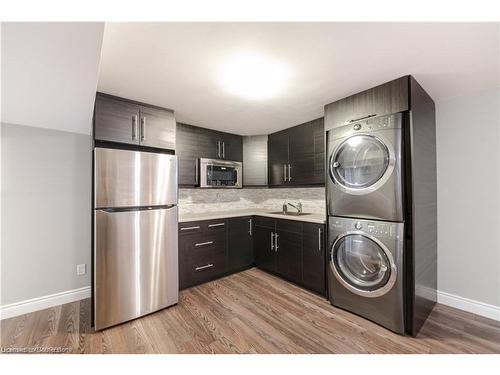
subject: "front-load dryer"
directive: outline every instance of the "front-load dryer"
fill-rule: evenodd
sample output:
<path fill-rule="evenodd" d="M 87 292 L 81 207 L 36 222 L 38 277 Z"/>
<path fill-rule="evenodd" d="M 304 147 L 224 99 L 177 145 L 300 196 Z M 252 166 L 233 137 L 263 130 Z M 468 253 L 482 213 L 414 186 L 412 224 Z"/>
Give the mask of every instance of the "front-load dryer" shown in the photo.
<path fill-rule="evenodd" d="M 330 250 L 327 271 L 329 300 L 333 305 L 349 311 L 379 324 L 397 333 L 404 334 L 405 330 L 404 321 L 404 277 L 403 267 L 404 223 L 397 223 L 335 217 L 329 217 L 329 232 Z"/>
<path fill-rule="evenodd" d="M 327 195 L 328 215 L 363 218 L 399 222 L 403 222 L 403 192 L 402 159 L 403 127 L 403 113 L 397 113 L 358 121 L 330 130 L 327 135 L 328 151 Z"/>

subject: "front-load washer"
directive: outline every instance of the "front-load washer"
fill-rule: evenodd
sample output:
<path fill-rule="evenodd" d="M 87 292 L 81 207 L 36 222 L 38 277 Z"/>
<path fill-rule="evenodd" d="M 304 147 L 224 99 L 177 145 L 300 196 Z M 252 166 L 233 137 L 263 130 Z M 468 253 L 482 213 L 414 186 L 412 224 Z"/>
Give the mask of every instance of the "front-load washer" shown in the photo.
<path fill-rule="evenodd" d="M 330 250 L 327 271 L 329 300 L 335 306 L 349 311 L 379 324 L 397 333 L 404 334 L 405 330 L 404 319 L 404 282 L 403 261 L 404 239 L 404 223 L 399 223 L 375 221 L 337 217 L 329 217 L 329 232 Z"/>
<path fill-rule="evenodd" d="M 402 159 L 403 129 L 403 113 L 397 113 L 391 115 L 376 117 L 359 121 L 330 130 L 327 135 L 328 149 L 327 195 L 328 215 L 362 218 L 399 222 L 403 222 L 403 192 Z"/>

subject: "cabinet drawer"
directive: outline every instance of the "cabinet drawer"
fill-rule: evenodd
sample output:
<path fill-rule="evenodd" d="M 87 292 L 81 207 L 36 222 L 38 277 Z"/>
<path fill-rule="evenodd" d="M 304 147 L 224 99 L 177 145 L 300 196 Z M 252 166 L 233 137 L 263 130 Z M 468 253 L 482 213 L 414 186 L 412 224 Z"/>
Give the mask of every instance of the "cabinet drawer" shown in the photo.
<path fill-rule="evenodd" d="M 196 221 L 179 223 L 179 235 L 187 235 L 200 234 L 207 235 L 220 233 L 224 233 L 226 230 L 226 219 L 220 219 L 218 220 Z"/>
<path fill-rule="evenodd" d="M 186 276 L 187 286 L 191 286 L 206 282 L 224 274 L 227 269 L 227 260 L 225 254 L 217 254 L 214 256 L 208 257 L 202 256 L 196 259 L 191 260 L 186 266 L 185 270 Z"/>
<path fill-rule="evenodd" d="M 216 233 L 224 233 L 226 230 L 226 220 L 224 219 L 220 219 L 218 220 L 212 220 L 203 222 L 203 226 L 205 233 L 209 234 Z"/>
<path fill-rule="evenodd" d="M 211 255 L 215 255 L 220 253 L 225 255 L 225 244 L 226 240 L 224 235 L 217 235 L 213 236 L 208 236 L 198 237 L 198 236 L 182 241 L 184 241 L 181 252 L 182 257 L 184 257 L 189 261 L 205 254 Z"/>
<path fill-rule="evenodd" d="M 183 236 L 190 235 L 201 235 L 203 232 L 203 223 L 198 221 L 194 222 L 187 222 L 179 223 L 178 227 L 179 235 Z"/>

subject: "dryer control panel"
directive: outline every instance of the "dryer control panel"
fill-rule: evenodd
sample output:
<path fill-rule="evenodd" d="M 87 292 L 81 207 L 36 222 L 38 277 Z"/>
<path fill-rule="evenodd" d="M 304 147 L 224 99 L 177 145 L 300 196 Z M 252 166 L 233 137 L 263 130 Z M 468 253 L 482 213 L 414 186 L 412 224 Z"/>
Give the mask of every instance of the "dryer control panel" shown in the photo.
<path fill-rule="evenodd" d="M 399 240 L 402 240 L 404 235 L 404 224 L 402 223 L 385 222 L 351 218 L 331 217 L 330 216 L 329 221 L 330 226 L 337 231 L 348 232 L 354 231 L 359 232 L 363 232 L 374 237 L 381 238 L 387 238 Z"/>

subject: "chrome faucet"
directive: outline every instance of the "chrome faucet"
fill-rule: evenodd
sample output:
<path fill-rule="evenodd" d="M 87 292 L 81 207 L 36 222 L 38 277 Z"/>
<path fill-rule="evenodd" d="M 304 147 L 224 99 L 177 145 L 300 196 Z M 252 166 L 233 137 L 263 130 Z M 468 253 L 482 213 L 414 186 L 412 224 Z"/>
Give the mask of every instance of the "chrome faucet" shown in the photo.
<path fill-rule="evenodd" d="M 297 203 L 293 203 L 285 201 L 284 200 L 283 207 L 283 211 L 286 215 L 288 205 L 296 209 L 298 214 L 302 213 L 302 204 L 299 199 L 299 201 Z"/>

